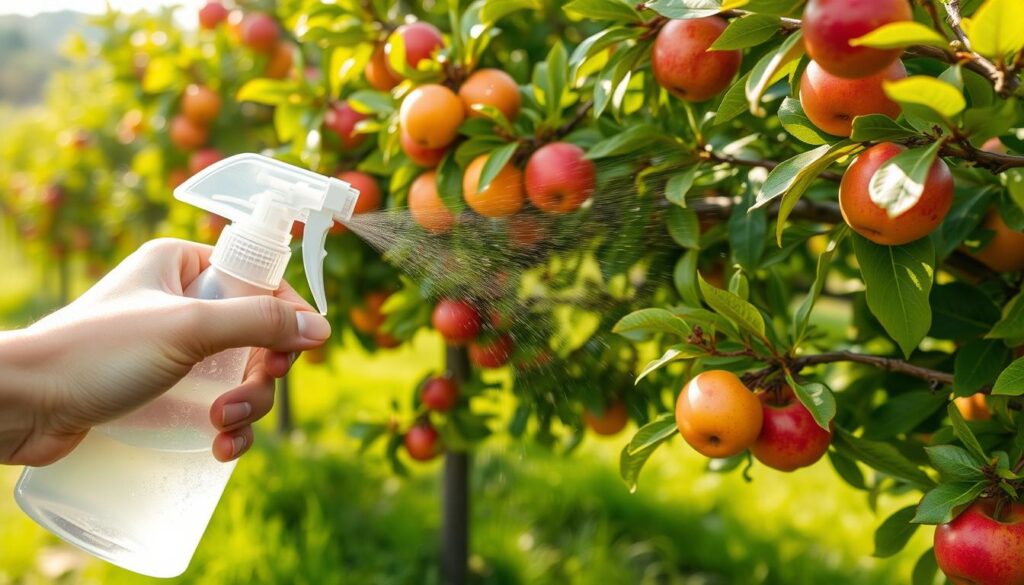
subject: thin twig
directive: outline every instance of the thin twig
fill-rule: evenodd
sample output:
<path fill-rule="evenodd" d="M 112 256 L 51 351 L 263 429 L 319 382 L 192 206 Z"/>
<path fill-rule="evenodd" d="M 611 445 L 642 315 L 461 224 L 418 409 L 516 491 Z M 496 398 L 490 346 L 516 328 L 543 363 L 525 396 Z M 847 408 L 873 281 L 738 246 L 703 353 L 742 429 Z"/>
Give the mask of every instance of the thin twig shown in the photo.
<path fill-rule="evenodd" d="M 920 366 L 915 365 L 900 359 L 858 353 L 850 351 L 837 351 L 810 355 L 796 358 L 792 362 L 792 369 L 797 370 L 814 365 L 841 362 L 849 362 L 865 364 L 884 370 L 909 375 L 927 381 L 934 386 L 953 385 L 953 374 Z"/>

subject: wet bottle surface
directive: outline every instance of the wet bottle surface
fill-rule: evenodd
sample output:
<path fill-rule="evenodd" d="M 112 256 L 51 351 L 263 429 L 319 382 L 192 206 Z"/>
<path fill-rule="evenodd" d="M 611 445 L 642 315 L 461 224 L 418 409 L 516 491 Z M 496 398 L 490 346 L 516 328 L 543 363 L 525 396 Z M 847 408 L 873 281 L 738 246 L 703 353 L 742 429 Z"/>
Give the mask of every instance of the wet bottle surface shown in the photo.
<path fill-rule="evenodd" d="M 77 547 L 126 569 L 156 577 L 171 577 L 184 573 L 236 464 L 220 462 L 215 459 L 210 448 L 216 432 L 209 419 L 209 409 L 216 397 L 240 384 L 251 351 L 247 348 L 229 349 L 204 360 L 168 392 L 126 416 L 92 429 L 79 446 L 64 458 L 48 466 L 25 469 L 16 487 L 15 498 L 23 510 L 41 525 Z M 213 299 L 270 294 L 269 290 L 243 282 L 211 266 L 185 292 L 187 297 Z"/>

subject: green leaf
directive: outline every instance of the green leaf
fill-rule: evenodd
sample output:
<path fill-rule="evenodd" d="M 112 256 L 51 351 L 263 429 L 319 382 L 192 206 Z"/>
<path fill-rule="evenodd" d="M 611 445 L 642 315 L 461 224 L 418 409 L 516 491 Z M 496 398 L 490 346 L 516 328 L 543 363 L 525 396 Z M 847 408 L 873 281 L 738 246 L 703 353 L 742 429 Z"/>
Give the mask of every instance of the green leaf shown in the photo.
<path fill-rule="evenodd" d="M 1024 5 L 1018 0 L 986 0 L 970 19 L 964 19 L 963 25 L 971 43 L 971 48 L 984 56 L 999 60 L 1024 47 L 1024 29 L 1021 25 L 1024 20 Z"/>
<path fill-rule="evenodd" d="M 733 261 L 752 274 L 758 268 L 765 249 L 767 228 L 767 216 L 764 210 L 754 210 L 748 213 L 747 209 L 752 202 L 753 196 L 748 189 L 741 204 L 733 209 L 728 221 L 728 237 Z"/>
<path fill-rule="evenodd" d="M 717 14 L 722 10 L 722 0 L 651 0 L 646 3 L 647 8 L 651 9 L 661 15 L 671 19 L 691 19 L 700 18 Z"/>
<path fill-rule="evenodd" d="M 757 116 L 763 117 L 765 113 L 759 102 L 770 86 L 780 79 L 787 73 L 789 65 L 793 65 L 805 52 L 801 31 L 796 31 L 786 38 L 777 50 L 766 55 L 757 63 L 751 71 L 745 85 L 745 94 L 751 113 Z"/>
<path fill-rule="evenodd" d="M 540 0 L 492 0 L 484 2 L 480 11 L 480 21 L 485 24 L 492 24 L 509 14 L 516 11 L 525 9 L 536 10 L 541 10 L 543 6 Z"/>
<path fill-rule="evenodd" d="M 658 127 L 648 124 L 638 124 L 597 143 L 587 152 L 587 158 L 592 160 L 633 153 L 639 149 L 649 147 L 654 143 L 667 139 L 665 133 Z"/>
<path fill-rule="evenodd" d="M 700 231 L 699 220 L 696 212 L 692 210 L 677 206 L 671 206 L 666 215 L 667 226 L 669 233 L 674 241 L 683 248 L 692 249 L 699 249 Z"/>
<path fill-rule="evenodd" d="M 933 323 L 928 335 L 940 339 L 960 339 L 981 336 L 988 332 L 999 318 L 999 309 L 986 294 L 976 287 L 963 283 L 954 282 L 934 287 L 930 297 L 930 302 L 933 312 Z"/>
<path fill-rule="evenodd" d="M 995 382 L 992 391 L 992 395 L 1021 396 L 1024 392 L 1024 357 L 1014 361 L 1005 369 L 1000 373 Z"/>
<path fill-rule="evenodd" d="M 986 336 L 987 338 L 998 339 L 1015 339 L 1024 336 L 1024 293 L 1017 293 L 1006 305 L 1003 309 L 1000 320 L 993 326 L 991 331 Z"/>
<path fill-rule="evenodd" d="M 347 99 L 352 108 L 363 114 L 379 113 L 385 116 L 395 112 L 394 101 L 390 94 L 382 92 L 370 90 L 360 90 L 350 95 Z"/>
<path fill-rule="evenodd" d="M 955 362 L 953 390 L 959 396 L 967 396 L 979 392 L 982 388 L 995 382 L 999 374 L 1009 361 L 1011 356 L 1010 351 L 1002 342 L 982 340 L 971 340 L 957 351 Z"/>
<path fill-rule="evenodd" d="M 623 448 L 620 457 L 620 475 L 628 487 L 631 493 L 636 491 L 639 473 L 644 465 L 656 448 L 678 432 L 675 420 L 674 413 L 665 413 L 639 429 L 627 446 Z"/>
<path fill-rule="evenodd" d="M 930 477 L 892 445 L 888 443 L 860 438 L 837 426 L 835 430 L 835 437 L 841 440 L 834 443 L 854 458 L 879 471 L 904 480 L 923 488 L 930 488 L 935 484 Z"/>
<path fill-rule="evenodd" d="M 942 524 L 952 520 L 957 508 L 964 506 L 975 500 L 985 487 L 985 482 L 974 483 L 958 482 L 942 484 L 930 490 L 925 494 L 917 508 L 917 512 L 912 521 L 919 524 Z"/>
<path fill-rule="evenodd" d="M 934 585 L 935 577 L 938 572 L 938 567 L 933 549 L 929 548 L 916 562 L 912 572 L 912 585 Z"/>
<path fill-rule="evenodd" d="M 854 154 L 863 148 L 860 144 L 845 140 L 831 145 L 824 145 L 796 156 L 782 163 L 770 172 L 759 193 L 754 208 L 761 207 L 778 196 L 782 196 L 777 215 L 776 236 L 777 243 L 781 246 L 786 221 L 790 213 L 803 194 L 824 170 L 839 158 Z"/>
<path fill-rule="evenodd" d="M 907 47 L 913 45 L 927 45 L 942 48 L 946 48 L 948 44 L 946 40 L 933 29 L 915 21 L 909 20 L 888 23 L 873 30 L 867 34 L 849 41 L 850 46 L 862 46 L 880 49 L 890 49 Z"/>
<path fill-rule="evenodd" d="M 911 129 L 906 128 L 887 116 L 880 114 L 871 114 L 855 117 L 852 126 L 851 140 L 857 142 L 874 142 L 899 140 L 916 136 L 917 132 Z"/>
<path fill-rule="evenodd" d="M 242 102 L 246 101 L 270 105 L 277 105 L 290 103 L 294 96 L 298 97 L 300 87 L 298 82 L 287 80 L 265 79 L 261 78 L 248 81 L 240 88 L 236 96 L 237 101 Z"/>
<path fill-rule="evenodd" d="M 498 174 L 509 162 L 519 146 L 518 143 L 509 143 L 494 150 L 483 165 L 478 185 L 478 192 L 482 192 L 489 188 L 491 183 Z"/>
<path fill-rule="evenodd" d="M 722 33 L 711 46 L 708 50 L 727 50 L 742 49 L 758 45 L 768 40 L 778 32 L 780 25 L 780 19 L 774 16 L 759 14 L 751 14 L 741 18 L 733 19 Z"/>
<path fill-rule="evenodd" d="M 888 439 L 911 431 L 924 421 L 931 417 L 936 411 L 948 404 L 948 400 L 946 396 L 925 390 L 917 390 L 891 395 L 869 414 L 865 423 L 863 437 L 871 439 Z"/>
<path fill-rule="evenodd" d="M 924 448 L 933 466 L 941 475 L 945 481 L 954 482 L 972 482 L 984 479 L 984 475 L 978 462 L 963 448 L 953 445 L 937 445 Z"/>
<path fill-rule="evenodd" d="M 883 90 L 889 98 L 903 106 L 910 105 L 923 106 L 937 113 L 945 119 L 950 120 L 966 108 L 966 102 L 962 92 L 952 85 L 944 81 L 929 76 L 917 75 L 894 81 L 883 81 Z"/>
<path fill-rule="evenodd" d="M 788 97 L 785 98 L 778 111 L 778 117 L 783 126 L 788 133 L 805 143 L 812 145 L 824 145 L 836 139 L 816 127 L 806 115 L 799 100 Z"/>
<path fill-rule="evenodd" d="M 745 95 L 745 90 L 746 84 L 750 76 L 750 72 L 747 72 L 737 80 L 727 89 L 722 98 L 715 113 L 714 121 L 714 125 L 718 125 L 723 124 L 735 118 L 747 110 L 747 103 Z"/>
<path fill-rule="evenodd" d="M 932 317 L 928 300 L 934 277 L 934 253 L 931 241 L 928 237 L 902 246 L 880 246 L 855 233 L 853 239 L 855 253 L 865 282 L 867 302 L 871 311 L 888 333 L 899 345 L 905 356 L 909 356 L 928 332 Z"/>
<path fill-rule="evenodd" d="M 728 291 L 745 300 L 749 300 L 749 282 L 742 270 L 737 270 L 731 277 L 728 286 Z"/>
<path fill-rule="evenodd" d="M 825 430 L 830 430 L 830 423 L 836 413 L 836 403 L 835 398 L 830 389 L 822 383 L 812 382 L 799 384 L 787 373 L 786 378 L 798 399 L 811 413 L 816 423 Z"/>
<path fill-rule="evenodd" d="M 868 490 L 862 471 L 854 460 L 842 454 L 835 450 L 830 450 L 828 453 L 831 464 L 839 476 L 850 485 L 857 489 Z"/>
<path fill-rule="evenodd" d="M 983 449 L 968 425 L 957 407 L 952 403 L 947 407 L 947 412 L 954 434 L 974 457 L 980 463 L 986 462 L 987 458 Z"/>
<path fill-rule="evenodd" d="M 638 339 L 638 335 L 648 335 L 656 333 L 664 333 L 678 336 L 685 339 L 692 333 L 691 326 L 668 310 L 656 308 L 648 308 L 632 312 L 620 319 L 613 328 L 613 332 L 627 337 L 631 339 Z"/>
<path fill-rule="evenodd" d="M 752 304 L 729 292 L 719 289 L 707 283 L 699 274 L 698 280 L 701 293 L 706 303 L 715 311 L 740 327 L 755 335 L 765 341 L 765 323 L 762 315 Z"/>
<path fill-rule="evenodd" d="M 590 57 L 619 42 L 636 37 L 639 33 L 637 27 L 611 27 L 592 35 L 579 44 L 573 51 L 569 59 L 570 79 L 574 82 L 578 81 L 580 70 Z"/>
<path fill-rule="evenodd" d="M 436 185 L 439 197 L 447 208 L 454 214 L 461 213 L 465 207 L 462 185 L 462 172 L 456 161 L 454 153 L 450 151 L 444 157 L 437 167 Z"/>
<path fill-rule="evenodd" d="M 700 170 L 700 165 L 696 164 L 686 170 L 671 176 L 667 181 L 665 187 L 665 196 L 667 200 L 681 207 L 686 207 L 686 195 L 692 187 L 695 180 Z"/>
<path fill-rule="evenodd" d="M 545 97 L 545 104 L 549 113 L 553 115 L 561 111 L 563 96 L 568 84 L 568 57 L 563 44 L 557 40 L 549 52 L 546 60 L 547 90 Z"/>
<path fill-rule="evenodd" d="M 572 0 L 563 7 L 564 11 L 572 16 L 583 19 L 602 20 L 621 22 L 638 22 L 642 20 L 639 14 L 632 6 L 621 0 Z"/>
<path fill-rule="evenodd" d="M 901 551 L 906 545 L 917 529 L 918 525 L 911 523 L 916 511 L 916 506 L 908 506 L 897 511 L 890 516 L 879 526 L 874 535 L 875 548 L 873 556 L 881 558 L 889 557 Z"/>
<path fill-rule="evenodd" d="M 700 299 L 699 290 L 697 282 L 697 266 L 699 255 L 699 250 L 689 250 L 681 256 L 677 262 L 673 271 L 673 282 L 683 302 L 691 306 L 695 307 L 700 305 Z"/>
<path fill-rule="evenodd" d="M 813 172 L 816 177 L 821 171 L 814 172 L 814 166 L 826 157 L 831 147 L 826 144 L 810 150 L 802 152 L 782 162 L 772 169 L 763 184 L 756 197 L 755 208 L 761 207 L 793 188 L 800 182 L 801 174 L 807 172 Z"/>
<path fill-rule="evenodd" d="M 940 142 L 934 142 L 928 146 L 903 151 L 885 162 L 872 176 L 869 182 L 869 194 L 872 201 L 879 207 L 885 209 L 889 218 L 895 218 L 907 212 L 917 204 L 923 194 L 925 182 L 939 150 Z"/>
<path fill-rule="evenodd" d="M 680 360 L 689 359 L 706 355 L 704 350 L 696 346 L 688 344 L 677 344 L 668 348 L 661 357 L 647 363 L 637 376 L 634 384 L 637 384 L 652 372 L 671 362 Z"/>
<path fill-rule="evenodd" d="M 829 240 L 825 250 L 818 259 L 815 279 L 811 287 L 795 313 L 792 328 L 793 345 L 797 346 L 803 340 L 813 307 L 820 295 L 826 280 L 832 260 L 840 243 L 848 234 L 849 230 L 844 227 L 836 231 Z"/>

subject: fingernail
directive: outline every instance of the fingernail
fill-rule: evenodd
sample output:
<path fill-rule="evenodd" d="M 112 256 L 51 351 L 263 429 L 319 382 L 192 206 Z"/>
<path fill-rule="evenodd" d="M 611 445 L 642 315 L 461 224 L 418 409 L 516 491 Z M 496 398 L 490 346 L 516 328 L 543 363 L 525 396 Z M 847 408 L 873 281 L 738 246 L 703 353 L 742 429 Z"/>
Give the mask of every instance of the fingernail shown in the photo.
<path fill-rule="evenodd" d="M 222 423 L 226 426 L 234 424 L 247 418 L 252 413 L 252 405 L 248 402 L 241 402 L 239 403 L 231 403 L 224 406 L 222 410 Z"/>
<path fill-rule="evenodd" d="M 324 341 L 330 336 L 331 330 L 329 322 L 322 316 L 316 313 L 305 311 L 297 311 L 296 314 L 299 335 L 307 340 L 316 341 Z"/>
<path fill-rule="evenodd" d="M 233 446 L 232 457 L 237 456 L 244 448 L 246 444 L 246 438 L 242 435 L 236 435 L 233 440 Z"/>

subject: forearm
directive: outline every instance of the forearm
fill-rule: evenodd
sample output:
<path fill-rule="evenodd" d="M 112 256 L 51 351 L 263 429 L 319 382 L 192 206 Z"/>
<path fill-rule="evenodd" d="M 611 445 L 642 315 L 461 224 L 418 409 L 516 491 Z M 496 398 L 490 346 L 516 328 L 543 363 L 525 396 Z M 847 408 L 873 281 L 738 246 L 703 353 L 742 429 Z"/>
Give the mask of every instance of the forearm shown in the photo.
<path fill-rule="evenodd" d="M 22 457 L 24 448 L 41 428 L 39 418 L 48 393 L 47 372 L 60 368 L 59 361 L 47 358 L 49 344 L 36 332 L 27 329 L 0 332 L 0 463 L 23 463 Z"/>

